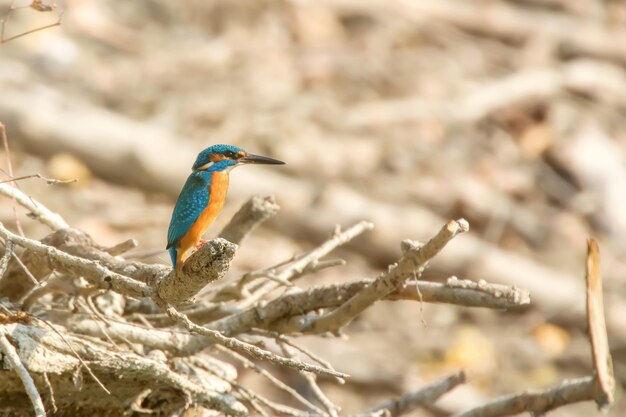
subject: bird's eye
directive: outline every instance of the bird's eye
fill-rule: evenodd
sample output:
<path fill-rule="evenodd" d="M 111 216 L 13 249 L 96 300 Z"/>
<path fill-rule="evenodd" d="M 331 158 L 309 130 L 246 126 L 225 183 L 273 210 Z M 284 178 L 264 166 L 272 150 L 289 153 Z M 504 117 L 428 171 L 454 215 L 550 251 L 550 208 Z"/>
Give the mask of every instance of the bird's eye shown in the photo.
<path fill-rule="evenodd" d="M 234 153 L 231 151 L 226 151 L 225 153 L 224 151 L 224 156 L 228 157 L 226 158 L 231 158 L 231 160 L 234 156 Z"/>

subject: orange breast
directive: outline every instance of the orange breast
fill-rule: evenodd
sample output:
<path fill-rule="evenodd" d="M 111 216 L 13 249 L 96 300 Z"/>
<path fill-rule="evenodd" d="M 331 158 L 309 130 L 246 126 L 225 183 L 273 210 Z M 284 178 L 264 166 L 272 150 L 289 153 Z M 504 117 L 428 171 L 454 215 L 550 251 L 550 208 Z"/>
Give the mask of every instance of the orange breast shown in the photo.
<path fill-rule="evenodd" d="M 223 173 L 217 172 L 212 174 L 210 189 L 210 198 L 209 203 L 189 230 L 183 237 L 180 242 L 180 248 L 178 251 L 180 264 L 182 267 L 182 262 L 185 254 L 188 250 L 197 246 L 202 236 L 213 222 L 223 207 L 227 194 L 229 177 L 228 173 Z"/>

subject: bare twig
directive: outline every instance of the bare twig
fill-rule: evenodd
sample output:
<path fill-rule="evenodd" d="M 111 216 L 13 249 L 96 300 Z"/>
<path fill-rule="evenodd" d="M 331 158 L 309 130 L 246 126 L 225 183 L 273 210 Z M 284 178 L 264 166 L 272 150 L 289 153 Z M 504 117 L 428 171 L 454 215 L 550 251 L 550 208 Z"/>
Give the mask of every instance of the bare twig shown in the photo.
<path fill-rule="evenodd" d="M 602 278 L 600 266 L 600 256 L 598 242 L 591 238 L 587 241 L 588 249 L 586 264 L 586 301 L 589 336 L 592 350 L 592 358 L 598 384 L 601 394 L 596 397 L 596 401 L 601 409 L 608 409 L 614 400 L 615 381 L 613 373 L 613 365 L 610 353 L 605 320 L 602 287 Z"/>
<path fill-rule="evenodd" d="M 123 254 L 137 247 L 139 243 L 134 239 L 128 239 L 115 245 L 104 249 L 104 251 L 113 256 L 118 256 Z"/>
<path fill-rule="evenodd" d="M 423 246 L 419 246 L 410 241 L 403 241 L 404 256 L 400 260 L 397 265 L 392 267 L 388 272 L 382 274 L 370 285 L 364 288 L 336 309 L 319 317 L 303 317 L 299 325 L 302 331 L 309 333 L 319 333 L 336 330 L 347 324 L 355 317 L 375 302 L 385 297 L 398 288 L 410 277 L 416 272 L 421 272 L 429 260 L 433 257 L 452 239 L 458 234 L 469 230 L 469 225 L 464 219 L 456 221 L 451 221 L 442 228 L 439 233 Z"/>
<path fill-rule="evenodd" d="M 17 177 L 13 177 L 7 180 L 0 181 L 0 184 L 9 183 L 21 180 L 35 178 L 43 179 L 48 185 L 61 184 L 68 184 L 73 183 L 79 181 L 76 178 L 68 180 L 60 180 L 46 177 L 38 173 L 34 174 Z"/>
<path fill-rule="evenodd" d="M 449 392 L 457 386 L 464 383 L 466 379 L 465 374 L 462 370 L 456 373 L 427 385 L 417 391 L 407 394 L 396 400 L 389 400 L 371 409 L 369 413 L 374 413 L 378 411 L 387 410 L 391 417 L 396 417 L 409 412 L 417 408 L 432 404 L 445 394 Z"/>
<path fill-rule="evenodd" d="M 558 386 L 541 391 L 526 391 L 502 397 L 483 405 L 464 412 L 457 415 L 454 417 L 493 417 L 508 416 L 526 412 L 531 412 L 537 415 L 542 414 L 548 411 L 568 404 L 585 401 L 593 400 L 597 398 L 598 387 L 594 377 L 589 376 L 583 378 L 566 381 Z"/>
<path fill-rule="evenodd" d="M 44 5 L 41 0 L 33 0 L 29 5 L 17 7 L 14 6 L 15 0 L 9 10 L 9 11 L 4 19 L 0 20 L 0 45 L 8 42 L 28 35 L 37 32 L 50 28 L 61 25 L 61 21 L 63 12 L 57 12 L 57 22 L 26 31 L 7 38 L 4 37 L 5 31 L 5 27 L 12 13 L 16 10 L 26 8 L 30 8 L 42 12 L 56 11 L 56 3 L 52 3 L 51 5 Z"/>
<path fill-rule="evenodd" d="M 320 388 L 317 383 L 316 375 L 308 373 L 303 373 L 303 375 L 311 392 L 315 397 L 323 406 L 326 410 L 325 414 L 331 417 L 338 417 L 338 412 L 341 410 L 339 406 L 335 405 L 323 392 Z M 289 345 L 283 341 L 278 340 L 278 343 L 283 353 L 287 357 L 294 358 L 295 356 L 291 350 Z"/>
<path fill-rule="evenodd" d="M 277 378 L 268 371 L 241 355 L 218 344 L 217 349 L 229 356 L 242 363 L 244 367 L 251 369 L 264 377 L 279 389 L 284 391 L 306 407 L 315 412 L 322 413 L 322 410 L 317 407 L 301 395 L 295 390 Z"/>
<path fill-rule="evenodd" d="M 30 399 L 37 417 L 46 417 L 46 412 L 41 397 L 36 387 L 32 378 L 23 364 L 14 346 L 9 341 L 6 336 L 6 331 L 4 327 L 0 327 L 0 348 L 19 377 L 24 385 L 25 391 Z"/>
<path fill-rule="evenodd" d="M 241 352 L 260 360 L 264 360 L 279 365 L 303 371 L 313 372 L 317 374 L 338 377 L 347 378 L 349 375 L 314 365 L 307 364 L 297 360 L 281 357 L 259 347 L 241 341 L 234 338 L 225 336 L 220 332 L 204 327 L 197 325 L 189 320 L 187 316 L 181 313 L 171 306 L 161 300 L 157 300 L 157 304 L 160 305 L 173 320 L 181 324 L 191 332 L 204 336 L 212 342 L 216 342 L 236 351 Z"/>
<path fill-rule="evenodd" d="M 362 233 L 373 228 L 373 223 L 362 221 L 342 232 L 338 229 L 331 238 L 315 249 L 295 261 L 279 274 L 277 276 L 284 281 L 288 281 L 300 275 L 306 269 L 317 262 L 321 258 L 325 256 L 337 247 L 346 243 Z M 262 285 L 250 296 L 241 302 L 239 307 L 244 308 L 254 304 L 266 294 L 277 287 L 276 283 L 269 282 Z"/>
<path fill-rule="evenodd" d="M 69 226 L 61 216 L 51 211 L 42 204 L 38 202 L 18 189 L 8 184 L 0 184 L 0 194 L 13 198 L 30 212 L 29 215 L 38 220 L 49 227 L 53 230 L 57 230 L 67 228 Z"/>
<path fill-rule="evenodd" d="M 5 125 L 0 121 L 0 134 L 4 148 L 6 153 L 5 157 L 9 176 L 13 176 L 13 168 L 11 156 L 11 152 Z M 21 223 L 17 215 L 17 210 L 14 203 L 17 203 L 17 199 L 14 195 L 12 198 L 13 202 L 12 208 L 15 219 L 16 228 L 17 228 L 20 235 L 25 236 L 21 226 Z M 0 39 L 3 39 L 4 35 L 4 27 L 5 21 L 2 21 L 2 27 L 0 33 Z M 8 19 L 10 15 L 11 11 L 7 15 L 6 19 Z M 11 6 L 13 8 L 15 0 Z M 12 185 L 17 186 L 17 184 L 15 183 Z"/>
<path fill-rule="evenodd" d="M 450 277 L 445 284 L 417 281 L 411 283 L 391 294 L 386 298 L 393 300 L 417 300 L 428 302 L 454 304 L 469 307 L 478 307 L 504 309 L 522 306 L 530 304 L 530 295 L 528 290 L 499 284 L 494 284 L 481 281 L 460 280 L 456 277 Z"/>
<path fill-rule="evenodd" d="M 48 327 L 60 337 L 77 359 L 103 391 L 109 395 L 111 395 L 111 393 L 104 385 L 78 353 L 74 348 L 68 339 L 64 336 L 62 332 L 57 329 L 51 324 L 46 321 L 41 319 L 36 319 Z"/>
<path fill-rule="evenodd" d="M 8 239 L 5 244 L 5 250 L 4 254 L 0 260 L 0 279 L 1 281 L 7 269 L 9 261 L 13 253 L 13 249 L 14 245 L 12 241 Z"/>
<path fill-rule="evenodd" d="M 253 328 L 259 328 L 270 329 L 287 333 L 292 332 L 301 332 L 305 330 L 297 316 L 322 308 L 336 307 L 357 294 L 364 288 L 374 285 L 375 279 L 365 279 L 338 285 L 320 286 L 280 296 L 262 306 L 252 307 L 210 323 L 208 327 L 232 335 L 249 331 Z M 482 289 L 474 288 L 465 280 L 458 280 L 464 287 L 449 286 L 445 284 L 417 281 L 389 294 L 386 298 L 393 300 L 420 300 L 416 287 L 417 284 L 422 295 L 421 301 L 447 303 L 465 306 L 496 308 L 500 309 L 518 307 L 529 303 L 528 291 L 523 289 L 515 289 L 511 287 L 501 287 L 491 284 L 480 284 Z M 490 290 L 499 288 L 500 294 Z M 198 314 L 197 319 L 201 321 L 202 314 Z M 505 297 L 508 293 L 512 297 Z"/>
<path fill-rule="evenodd" d="M 128 277 L 121 275 L 109 270 L 96 262 L 70 255 L 53 247 L 45 245 L 37 241 L 19 236 L 9 231 L 0 222 L 0 235 L 5 239 L 14 241 L 18 245 L 47 257 L 48 262 L 53 269 L 72 274 L 76 276 L 83 276 L 86 280 L 100 288 L 105 289 L 111 289 L 122 294 L 132 297 L 142 297 L 151 296 L 154 292 L 153 288 L 145 284 Z"/>

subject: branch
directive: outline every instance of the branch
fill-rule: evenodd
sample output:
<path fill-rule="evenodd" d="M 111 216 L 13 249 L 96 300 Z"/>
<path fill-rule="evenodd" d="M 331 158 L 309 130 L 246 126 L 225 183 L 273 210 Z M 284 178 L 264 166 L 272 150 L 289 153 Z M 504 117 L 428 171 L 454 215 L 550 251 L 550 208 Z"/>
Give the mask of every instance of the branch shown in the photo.
<path fill-rule="evenodd" d="M 5 251 L 1 259 L 0 260 L 0 281 L 3 278 L 8 266 L 9 262 L 10 259 L 13 253 L 14 245 L 12 241 L 10 240 L 6 240 L 5 247 Z"/>
<path fill-rule="evenodd" d="M 314 265 L 322 258 L 339 246 L 348 242 L 365 231 L 373 229 L 374 225 L 371 222 L 361 221 L 343 232 L 337 229 L 331 238 L 310 252 L 297 259 L 276 277 L 281 281 L 288 281 L 299 276 L 306 270 Z M 274 282 L 269 282 L 263 284 L 252 294 L 240 303 L 239 307 L 244 308 L 254 304 L 269 292 L 278 287 L 278 284 Z"/>
<path fill-rule="evenodd" d="M 337 307 L 367 287 L 374 285 L 375 279 L 367 279 L 336 285 L 320 286 L 280 296 L 264 305 L 250 308 L 208 324 L 207 327 L 232 335 L 249 331 L 253 328 L 269 328 L 286 333 L 301 332 L 305 330 L 297 316 L 322 308 Z M 464 306 L 504 309 L 517 307 L 529 304 L 530 300 L 527 290 L 493 284 L 476 284 L 476 288 L 472 288 L 471 281 L 464 280 L 456 281 L 450 279 L 447 284 L 434 283 L 423 281 L 413 282 L 388 295 L 385 299 L 396 300 L 412 300 L 424 302 L 447 303 Z M 201 309 L 193 316 L 197 322 L 205 322 L 204 318 L 214 318 L 215 308 L 210 306 L 203 315 Z"/>
<path fill-rule="evenodd" d="M 421 247 L 410 241 L 403 241 L 404 254 L 400 261 L 387 272 L 382 274 L 370 285 L 366 287 L 333 311 L 317 317 L 303 317 L 301 324 L 302 331 L 309 333 L 320 333 L 337 330 L 347 324 L 354 318 L 375 302 L 385 297 L 395 290 L 401 287 L 407 279 L 420 273 L 425 268 L 428 261 L 432 258 L 452 239 L 458 234 L 469 230 L 469 224 L 463 219 L 456 221 L 451 221 L 444 226 L 435 237 Z"/>
<path fill-rule="evenodd" d="M 588 251 L 586 265 L 586 302 L 589 337 L 592 350 L 592 359 L 596 377 L 601 393 L 595 400 L 601 409 L 606 410 L 614 401 L 615 380 L 613 370 L 613 365 L 609 347 L 605 320 L 602 287 L 602 279 L 600 265 L 600 256 L 598 243 L 594 238 L 588 238 Z"/>
<path fill-rule="evenodd" d="M 154 292 L 153 288 L 145 284 L 130 278 L 114 272 L 104 267 L 97 262 L 92 261 L 70 255 L 53 247 L 44 244 L 38 241 L 19 236 L 9 231 L 0 222 L 0 236 L 7 240 L 12 240 L 16 244 L 32 251 L 45 257 L 51 268 L 63 272 L 76 276 L 82 276 L 88 281 L 99 288 L 113 290 L 121 294 L 137 298 L 151 296 Z"/>
<path fill-rule="evenodd" d="M 170 397 L 169 407 L 179 407 L 184 405 L 184 401 L 192 400 L 201 404 L 218 409 L 228 415 L 241 416 L 247 415 L 247 410 L 231 396 L 220 391 L 217 384 L 202 385 L 192 381 L 189 376 L 170 368 L 170 364 L 126 351 L 115 350 L 110 347 L 90 342 L 82 338 L 49 331 L 33 325 L 17 324 L 7 324 L 5 330 L 17 344 L 23 363 L 33 372 L 47 372 L 62 380 L 68 380 L 75 372 L 79 362 L 76 358 L 83 358 L 100 376 L 105 378 L 112 392 L 121 399 L 125 399 L 134 394 L 140 394 L 148 382 L 154 391 L 165 391 L 171 394 L 173 390 L 177 391 L 177 397 Z M 89 407 L 125 408 L 124 402 L 111 402 L 110 397 L 97 394 L 90 397 Z M 85 395 L 96 392 L 84 386 L 82 392 L 71 390 L 67 394 L 69 402 L 84 401 Z"/>
<path fill-rule="evenodd" d="M 525 412 L 530 412 L 538 415 L 562 406 L 573 403 L 592 400 L 596 399 L 599 392 L 597 382 L 594 377 L 590 376 L 582 378 L 563 382 L 562 384 L 542 391 L 526 391 L 502 397 L 486 404 L 456 415 L 455 417 L 494 417 L 514 415 Z"/>
<path fill-rule="evenodd" d="M 12 198 L 29 211 L 29 216 L 41 222 L 49 227 L 53 230 L 57 230 L 70 227 L 60 215 L 51 211 L 42 204 L 38 202 L 15 187 L 8 184 L 0 184 L 0 194 Z"/>
<path fill-rule="evenodd" d="M 395 300 L 414 300 L 435 303 L 444 303 L 470 307 L 479 307 L 499 309 L 506 309 L 530 304 L 530 295 L 527 289 L 512 287 L 500 284 L 488 283 L 482 280 L 476 282 L 469 280 L 461 280 L 453 276 L 448 279 L 445 284 L 419 281 L 409 284 L 389 295 L 386 299 Z"/>
<path fill-rule="evenodd" d="M 246 235 L 250 233 L 263 222 L 275 215 L 280 208 L 276 202 L 274 196 L 261 197 L 259 196 L 253 196 L 238 211 L 220 233 L 219 237 L 238 245 L 244 239 Z"/>
<path fill-rule="evenodd" d="M 396 417 L 409 412 L 419 407 L 423 407 L 432 404 L 442 396 L 461 384 L 465 383 L 466 377 L 464 371 L 460 371 L 456 373 L 427 385 L 416 391 L 407 394 L 396 400 L 389 400 L 371 409 L 368 414 L 372 414 L 386 409 L 391 417 Z"/>
<path fill-rule="evenodd" d="M 194 296 L 208 284 L 223 277 L 228 270 L 237 249 L 237 245 L 221 238 L 217 238 L 203 244 L 199 249 L 186 260 L 182 268 L 178 271 L 172 270 L 169 274 L 156 284 L 156 290 L 159 296 L 166 302 L 174 305 L 178 305 L 191 301 Z"/>
<path fill-rule="evenodd" d="M 347 378 L 349 375 L 314 365 L 306 364 L 299 360 L 285 358 L 277 355 L 253 345 L 234 338 L 225 336 L 220 332 L 204 327 L 195 324 L 188 319 L 188 317 L 163 301 L 156 299 L 157 303 L 172 319 L 185 327 L 191 332 L 204 336 L 209 340 L 220 344 L 229 348 L 260 360 L 264 360 L 279 365 L 303 371 L 312 372 L 316 374 L 337 377 Z"/>
<path fill-rule="evenodd" d="M 41 397 L 36 387 L 32 378 L 23 364 L 14 346 L 9 341 L 6 336 L 7 332 L 3 325 L 0 329 L 0 349 L 4 354 L 24 385 L 26 392 L 32 403 L 36 417 L 46 417 L 46 412 Z"/>

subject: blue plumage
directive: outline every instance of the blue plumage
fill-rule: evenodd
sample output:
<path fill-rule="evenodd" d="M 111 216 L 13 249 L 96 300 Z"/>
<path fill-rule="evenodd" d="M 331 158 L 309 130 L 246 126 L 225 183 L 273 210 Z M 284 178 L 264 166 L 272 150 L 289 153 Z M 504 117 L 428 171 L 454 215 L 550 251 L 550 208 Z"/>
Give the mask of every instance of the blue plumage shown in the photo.
<path fill-rule="evenodd" d="M 176 248 L 180 240 L 188 231 L 208 204 L 210 196 L 211 172 L 207 171 L 194 171 L 188 178 L 178 198 L 173 212 L 168 231 L 167 240 L 167 244 L 172 260 L 173 266 L 176 267 Z"/>
<path fill-rule="evenodd" d="M 218 154 L 225 155 L 229 153 L 233 154 L 237 154 L 239 152 L 244 152 L 243 149 L 236 146 L 223 144 L 211 145 L 213 146 L 208 147 L 198 154 L 197 158 L 192 168 L 194 170 L 210 162 L 210 156 L 213 154 Z"/>

